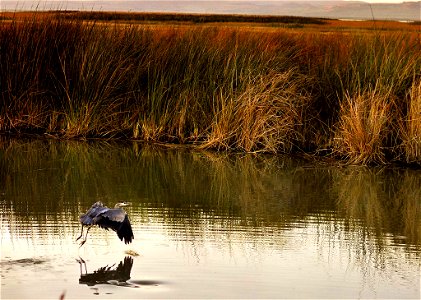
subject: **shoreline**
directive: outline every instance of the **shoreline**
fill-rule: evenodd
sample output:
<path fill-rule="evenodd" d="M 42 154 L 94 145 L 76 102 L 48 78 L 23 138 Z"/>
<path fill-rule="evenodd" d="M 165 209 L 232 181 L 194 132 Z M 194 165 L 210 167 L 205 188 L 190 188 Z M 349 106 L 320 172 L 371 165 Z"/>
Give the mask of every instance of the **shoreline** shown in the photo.
<path fill-rule="evenodd" d="M 6 140 L 33 141 L 37 140 L 46 142 L 51 141 L 59 142 L 96 143 L 105 143 L 129 145 L 138 144 L 144 146 L 155 147 L 166 150 L 175 150 L 216 153 L 222 155 L 253 155 L 276 156 L 302 160 L 318 167 L 336 167 L 340 168 L 349 167 L 357 167 L 396 169 L 421 170 L 421 164 L 417 163 L 407 163 L 400 161 L 387 161 L 383 164 L 353 164 L 346 160 L 333 155 L 333 149 L 318 150 L 317 152 L 310 152 L 274 153 L 258 151 L 254 152 L 244 152 L 233 150 L 225 150 L 223 151 L 201 147 L 201 143 L 190 143 L 182 144 L 154 141 L 148 141 L 136 139 L 110 138 L 93 137 L 73 138 L 61 138 L 47 133 L 43 134 L 25 133 L 0 133 L 0 145 Z"/>

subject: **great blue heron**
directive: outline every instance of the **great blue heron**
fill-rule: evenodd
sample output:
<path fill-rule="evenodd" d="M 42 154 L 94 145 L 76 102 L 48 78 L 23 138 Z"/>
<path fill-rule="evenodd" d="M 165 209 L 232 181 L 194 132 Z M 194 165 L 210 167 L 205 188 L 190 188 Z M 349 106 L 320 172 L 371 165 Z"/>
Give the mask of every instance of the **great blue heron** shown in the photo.
<path fill-rule="evenodd" d="M 84 226 L 88 226 L 87 227 L 85 238 L 81 241 L 80 246 L 81 246 L 86 242 L 87 236 L 89 231 L 92 226 L 97 225 L 101 228 L 108 230 L 110 228 L 117 233 L 118 237 L 127 244 L 132 242 L 133 237 L 134 238 L 130 222 L 127 214 L 121 207 L 129 205 L 125 203 L 117 203 L 114 209 L 111 209 L 105 206 L 99 201 L 94 203 L 91 207 L 85 214 L 80 217 L 80 221 L 82 225 L 81 235 L 76 239 L 76 241 L 83 237 L 83 232 Z"/>

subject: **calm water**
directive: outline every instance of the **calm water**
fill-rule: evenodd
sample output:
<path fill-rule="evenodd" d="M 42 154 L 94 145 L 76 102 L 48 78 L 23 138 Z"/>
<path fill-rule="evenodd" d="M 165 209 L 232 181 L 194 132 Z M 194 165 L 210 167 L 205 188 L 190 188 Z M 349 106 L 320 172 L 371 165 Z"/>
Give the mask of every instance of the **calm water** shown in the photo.
<path fill-rule="evenodd" d="M 1 290 L 1 298 L 58 298 L 64 293 L 66 298 L 308 298 L 420 298 L 421 226 L 421 170 L 322 167 L 291 159 L 269 156 L 229 155 L 183 150 L 165 150 L 133 144 L 122 145 L 99 142 L 94 143 L 0 140 Z M 132 202 L 127 211 L 131 220 L 135 238 L 132 244 L 126 245 L 119 240 L 115 233 L 93 228 L 85 245 L 79 249 L 75 239 L 80 233 L 79 216 L 98 200 L 110 206 L 122 201 Z"/>

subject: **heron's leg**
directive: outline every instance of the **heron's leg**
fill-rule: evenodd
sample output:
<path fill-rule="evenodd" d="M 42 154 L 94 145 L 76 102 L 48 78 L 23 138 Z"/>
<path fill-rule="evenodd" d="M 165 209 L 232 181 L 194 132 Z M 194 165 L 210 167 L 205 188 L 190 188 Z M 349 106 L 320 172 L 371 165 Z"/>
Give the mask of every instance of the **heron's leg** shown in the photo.
<path fill-rule="evenodd" d="M 83 229 L 84 225 L 82 223 L 82 228 L 80 236 L 75 240 L 78 241 L 83 235 Z"/>
<path fill-rule="evenodd" d="M 86 232 L 85 239 L 84 239 L 86 242 L 88 234 L 89 230 L 93 227 L 91 226 L 89 226 Z"/>
<path fill-rule="evenodd" d="M 81 248 L 83 246 L 87 239 L 88 233 L 91 227 L 92 226 L 89 226 L 86 232 L 85 238 L 81 241 L 80 246 Z"/>

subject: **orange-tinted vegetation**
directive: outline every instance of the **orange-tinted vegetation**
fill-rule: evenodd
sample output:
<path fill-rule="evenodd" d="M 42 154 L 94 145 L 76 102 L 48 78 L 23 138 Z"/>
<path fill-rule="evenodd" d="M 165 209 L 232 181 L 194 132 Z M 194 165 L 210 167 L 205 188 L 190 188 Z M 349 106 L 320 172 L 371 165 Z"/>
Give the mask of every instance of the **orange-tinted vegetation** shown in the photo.
<path fill-rule="evenodd" d="M 387 163 L 391 161 L 421 164 L 421 114 L 420 103 L 421 65 L 420 25 L 392 22 L 360 22 L 284 17 L 268 20 L 258 16 L 246 19 L 236 16 L 227 16 L 225 21 L 200 15 L 188 19 L 189 15 L 175 16 L 170 20 L 168 15 L 151 14 L 116 15 L 103 13 L 51 12 L 31 14 L 19 13 L 7 15 L 3 12 L 0 27 L 0 82 L 1 86 L 0 129 L 1 133 L 35 133 L 57 138 L 115 138 L 190 144 L 203 148 L 252 152 L 291 153 L 301 152 L 334 156 L 358 164 Z"/>
<path fill-rule="evenodd" d="M 353 31 L 357 30 L 378 31 L 412 31 L 420 33 L 421 25 L 419 22 L 404 22 L 380 20 L 341 20 L 317 18 L 283 16 L 223 15 L 192 14 L 146 13 L 102 12 L 60 11 L 18 12 L 9 12 L 0 12 L 0 20 L 10 20 L 21 21 L 26 20 L 59 19 L 91 21 L 113 23 L 128 24 L 155 25 L 159 26 L 170 25 L 210 25 L 218 24 L 223 26 L 260 27 L 267 29 L 278 29 L 282 28 L 316 30 L 323 32 L 338 31 Z"/>

